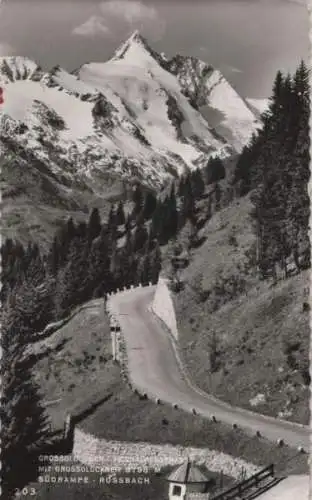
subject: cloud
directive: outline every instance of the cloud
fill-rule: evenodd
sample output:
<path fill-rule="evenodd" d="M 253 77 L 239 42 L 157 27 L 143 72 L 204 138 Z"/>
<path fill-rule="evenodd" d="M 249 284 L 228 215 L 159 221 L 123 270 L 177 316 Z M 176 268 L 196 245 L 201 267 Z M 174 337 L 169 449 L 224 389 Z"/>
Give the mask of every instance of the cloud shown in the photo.
<path fill-rule="evenodd" d="M 98 7 L 100 11 L 95 15 L 91 16 L 88 20 L 81 25 L 76 27 L 71 34 L 88 37 L 113 35 L 115 30 L 108 28 L 112 26 L 123 25 L 123 30 L 126 37 L 136 29 L 145 31 L 151 39 L 155 41 L 161 39 L 165 30 L 165 22 L 160 17 L 156 9 L 152 6 L 144 5 L 140 0 L 110 0 L 106 2 L 101 2 Z"/>
<path fill-rule="evenodd" d="M 101 14 L 105 20 L 106 25 L 111 26 L 121 22 L 124 26 L 125 36 L 129 36 L 130 33 L 136 29 L 138 29 L 147 35 L 150 41 L 155 41 L 159 40 L 164 36 L 166 25 L 165 21 L 159 15 L 155 7 L 150 5 L 146 5 L 138 0 L 109 0 L 106 2 L 101 2 L 100 5 Z"/>
<path fill-rule="evenodd" d="M 235 67 L 231 66 L 228 67 L 228 68 L 231 72 L 236 73 L 243 73 L 243 71 Z"/>
<path fill-rule="evenodd" d="M 104 17 L 94 15 L 89 18 L 86 22 L 75 28 L 72 32 L 72 34 L 82 36 L 97 36 L 106 35 L 110 33 L 110 29 L 106 26 Z"/>
<path fill-rule="evenodd" d="M 244 72 L 240 69 L 231 65 L 223 63 L 220 63 L 220 67 L 221 71 L 226 71 L 227 73 L 232 72 L 230 73 L 235 73 L 239 74 Z"/>
<path fill-rule="evenodd" d="M 139 1 L 135 0 L 109 0 L 111 1 L 101 3 L 100 8 L 103 15 L 113 16 L 123 20 L 130 24 L 133 24 L 139 21 L 150 20 L 158 19 L 158 15 L 156 10 L 154 7 L 145 5 Z"/>

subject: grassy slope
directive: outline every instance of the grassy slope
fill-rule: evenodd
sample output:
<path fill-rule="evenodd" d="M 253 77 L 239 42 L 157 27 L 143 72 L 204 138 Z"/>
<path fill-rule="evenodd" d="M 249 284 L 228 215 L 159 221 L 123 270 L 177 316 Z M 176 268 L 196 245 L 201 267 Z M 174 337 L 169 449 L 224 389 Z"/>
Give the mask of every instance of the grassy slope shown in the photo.
<path fill-rule="evenodd" d="M 34 348 L 36 353 L 45 351 L 47 355 L 38 361 L 35 367 L 35 376 L 41 388 L 45 402 L 53 401 L 62 398 L 60 402 L 48 406 L 47 408 L 52 420 L 53 428 L 62 428 L 67 411 L 73 412 L 81 411 L 106 394 L 115 377 L 117 368 L 111 362 L 111 349 L 108 317 L 104 313 L 104 307 L 102 299 L 97 299 L 86 304 L 75 311 L 71 320 L 49 337 L 37 343 Z"/>
<path fill-rule="evenodd" d="M 260 282 L 249 257 L 255 244 L 250 217 L 251 204 L 248 197 L 235 201 L 230 206 L 215 214 L 200 232 L 207 240 L 198 248 L 193 250 L 190 264 L 183 273 L 185 289 L 174 296 L 180 337 L 181 352 L 192 378 L 200 387 L 233 404 L 275 416 L 281 411 L 289 410 L 283 416 L 304 423 L 308 423 L 309 415 L 308 402 L 309 394 L 300 370 L 293 370 L 286 361 L 285 343 L 299 342 L 298 349 L 294 354 L 301 368 L 308 360 L 309 338 L 309 312 L 303 312 L 303 304 L 307 299 L 309 276 L 308 271 L 272 286 L 271 282 Z M 212 335 L 216 336 L 218 353 L 216 371 L 211 374 L 209 358 Z M 234 276 L 234 281 L 244 277 L 241 291 L 235 294 L 228 280 Z M 266 402 L 255 407 L 250 406 L 250 399 L 259 394 L 265 394 Z M 216 281 L 221 278 L 225 286 L 221 294 L 216 293 Z"/>

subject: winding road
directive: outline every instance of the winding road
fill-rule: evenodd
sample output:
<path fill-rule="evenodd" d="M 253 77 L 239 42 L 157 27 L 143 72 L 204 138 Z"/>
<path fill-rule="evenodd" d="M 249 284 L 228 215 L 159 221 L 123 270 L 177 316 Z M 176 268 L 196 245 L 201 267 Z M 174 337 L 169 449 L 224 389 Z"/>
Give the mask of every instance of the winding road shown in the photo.
<path fill-rule="evenodd" d="M 302 446 L 307 452 L 309 448 L 310 429 L 306 426 L 268 417 L 246 410 L 231 406 L 221 401 L 193 386 L 183 374 L 177 352 L 170 336 L 162 325 L 160 320 L 151 312 L 150 308 L 157 286 L 143 288 L 139 288 L 118 293 L 110 298 L 111 309 L 118 319 L 126 342 L 130 379 L 134 387 L 150 396 L 172 404 L 176 404 L 181 408 L 188 411 L 195 409 L 198 414 L 209 418 L 213 415 L 223 422 L 231 425 L 235 423 L 249 433 L 255 434 L 259 430 L 261 435 L 272 441 L 283 439 L 285 443 L 293 447 Z"/>

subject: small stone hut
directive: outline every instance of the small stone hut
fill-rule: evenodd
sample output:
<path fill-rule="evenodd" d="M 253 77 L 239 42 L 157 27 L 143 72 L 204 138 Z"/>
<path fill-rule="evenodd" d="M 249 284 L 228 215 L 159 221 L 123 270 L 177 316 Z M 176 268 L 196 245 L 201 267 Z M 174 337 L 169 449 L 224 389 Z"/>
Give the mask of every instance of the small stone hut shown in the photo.
<path fill-rule="evenodd" d="M 169 494 L 168 496 L 169 500 L 185 500 L 188 498 L 195 496 L 209 498 L 209 490 L 213 487 L 215 482 L 212 476 L 209 477 L 209 473 L 204 474 L 199 468 L 188 459 L 187 461 L 179 466 L 166 477 L 169 484 Z"/>

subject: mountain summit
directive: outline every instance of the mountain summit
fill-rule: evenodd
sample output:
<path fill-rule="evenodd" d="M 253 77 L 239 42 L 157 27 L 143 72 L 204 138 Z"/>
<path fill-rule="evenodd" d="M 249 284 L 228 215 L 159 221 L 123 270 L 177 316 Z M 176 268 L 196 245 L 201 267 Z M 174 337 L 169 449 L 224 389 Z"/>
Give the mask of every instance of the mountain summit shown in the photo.
<path fill-rule="evenodd" d="M 132 65 L 136 65 L 140 66 L 145 65 L 152 62 L 152 60 L 156 61 L 160 64 L 163 64 L 165 60 L 161 55 L 151 48 L 146 38 L 141 34 L 139 30 L 135 30 L 132 34 L 128 39 L 119 46 L 111 60 L 112 61 L 120 61 L 122 60 Z"/>
<path fill-rule="evenodd" d="M 115 53 L 118 58 L 118 53 L 128 49 L 129 48 L 133 45 L 141 46 L 149 51 L 153 50 L 149 47 L 149 45 L 147 39 L 141 34 L 139 30 L 135 30 L 127 40 L 122 43 L 116 51 Z"/>

